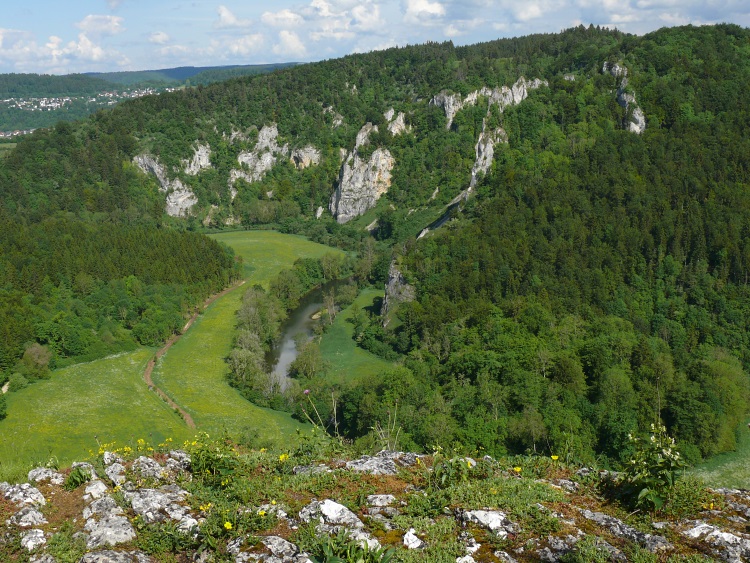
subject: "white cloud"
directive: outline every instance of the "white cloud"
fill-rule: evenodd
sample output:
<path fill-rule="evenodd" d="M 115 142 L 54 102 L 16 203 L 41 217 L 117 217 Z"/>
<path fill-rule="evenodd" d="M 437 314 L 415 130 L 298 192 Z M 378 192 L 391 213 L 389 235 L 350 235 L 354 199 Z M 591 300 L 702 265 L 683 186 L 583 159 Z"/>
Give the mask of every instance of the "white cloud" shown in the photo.
<path fill-rule="evenodd" d="M 265 43 L 265 37 L 261 34 L 253 34 L 251 35 L 247 35 L 231 42 L 227 46 L 227 48 L 232 54 L 245 56 L 254 53 L 259 52 Z"/>
<path fill-rule="evenodd" d="M 312 0 L 310 5 L 320 17 L 334 17 L 338 15 L 332 12 L 332 4 L 331 4 L 325 0 Z"/>
<path fill-rule="evenodd" d="M 154 32 L 149 36 L 149 42 L 152 43 L 162 45 L 166 44 L 170 40 L 170 36 L 165 32 L 160 31 Z"/>
<path fill-rule="evenodd" d="M 304 20 L 302 16 L 288 9 L 284 9 L 278 12 L 264 12 L 261 17 L 261 21 L 265 24 L 274 27 L 282 27 L 284 28 L 295 27 L 303 23 Z"/>
<path fill-rule="evenodd" d="M 380 8 L 378 4 L 370 3 L 363 3 L 352 8 L 351 14 L 355 23 L 354 27 L 359 30 L 364 31 L 374 31 L 382 29 L 386 25 L 384 20 L 381 19 L 380 12 Z"/>
<path fill-rule="evenodd" d="M 213 24 L 215 28 L 238 28 L 249 27 L 252 23 L 252 21 L 248 19 L 242 19 L 235 16 L 225 5 L 220 5 L 217 10 L 219 16 L 219 20 Z"/>
<path fill-rule="evenodd" d="M 307 54 L 306 48 L 296 33 L 286 30 L 279 31 L 279 43 L 273 46 L 273 52 L 277 55 L 302 58 Z"/>
<path fill-rule="evenodd" d="M 118 16 L 98 15 L 88 15 L 75 25 L 85 33 L 96 35 L 116 35 L 126 30 L 122 26 L 123 18 Z"/>
<path fill-rule="evenodd" d="M 107 4 L 109 5 L 110 9 L 114 10 L 116 9 L 122 4 L 123 0 L 107 0 Z"/>
<path fill-rule="evenodd" d="M 428 23 L 432 20 L 438 19 L 444 17 L 446 13 L 444 5 L 437 1 L 433 2 L 429 0 L 405 0 L 405 9 L 404 22 L 414 24 L 423 24 Z"/>
<path fill-rule="evenodd" d="M 104 59 L 105 55 L 104 49 L 100 46 L 94 43 L 82 32 L 78 37 L 78 41 L 72 41 L 68 43 L 65 51 L 77 58 L 90 61 L 100 61 Z"/>

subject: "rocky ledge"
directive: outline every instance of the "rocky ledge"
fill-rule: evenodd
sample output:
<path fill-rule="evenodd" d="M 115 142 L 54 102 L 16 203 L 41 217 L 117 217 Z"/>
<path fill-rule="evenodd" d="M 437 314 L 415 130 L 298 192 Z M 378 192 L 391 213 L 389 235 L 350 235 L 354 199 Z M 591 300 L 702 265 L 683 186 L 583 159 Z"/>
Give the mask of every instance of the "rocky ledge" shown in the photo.
<path fill-rule="evenodd" d="M 319 460 L 309 454 L 238 450 L 235 445 L 196 440 L 182 449 L 136 447 L 102 453 L 63 472 L 48 468 L 33 469 L 24 483 L 0 483 L 0 560 L 42 563 L 142 563 L 160 561 L 211 561 L 305 563 L 334 560 L 359 561 L 399 561 L 446 561 L 464 563 L 479 561 L 750 561 L 750 492 L 741 490 L 706 490 L 702 504 L 649 516 L 603 501 L 601 479 L 608 473 L 570 467 L 554 458 L 530 457 L 503 460 L 437 457 L 386 451 L 353 459 Z"/>

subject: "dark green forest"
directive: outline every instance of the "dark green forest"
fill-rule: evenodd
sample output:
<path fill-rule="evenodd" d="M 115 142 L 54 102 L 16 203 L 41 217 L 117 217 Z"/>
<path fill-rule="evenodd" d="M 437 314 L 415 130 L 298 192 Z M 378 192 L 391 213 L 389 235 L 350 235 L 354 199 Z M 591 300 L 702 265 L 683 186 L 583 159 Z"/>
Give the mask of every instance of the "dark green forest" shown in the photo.
<path fill-rule="evenodd" d="M 7 332 L 3 369 L 22 364 L 31 344 L 48 347 L 59 358 L 77 356 L 64 329 L 66 318 L 86 319 L 101 346 L 163 339 L 195 297 L 233 281 L 232 257 L 223 250 L 195 244 L 204 219 L 212 230 L 231 218 L 246 227 L 275 228 L 359 252 L 360 262 L 343 269 L 360 286 L 384 283 L 392 259 L 415 290 L 416 299 L 391 310 L 386 328 L 377 305 L 355 313 L 355 339 L 366 349 L 398 362 L 398 368 L 358 385 L 329 388 L 323 362 L 295 374 L 315 398 L 339 394 L 337 418 L 343 435 L 366 445 L 397 411 L 403 448 L 430 449 L 437 443 L 471 453 L 550 452 L 585 462 L 599 456 L 615 464 L 629 456 L 629 437 L 662 420 L 691 462 L 733 448 L 750 399 L 748 323 L 750 251 L 750 100 L 744 91 L 750 79 L 750 31 L 734 25 L 666 28 L 640 37 L 590 26 L 457 48 L 451 43 L 432 43 L 357 55 L 130 101 L 76 124 L 61 124 L 23 139 L 0 165 L 3 217 L 2 243 L 4 316 L 22 320 L 0 323 Z M 316 208 L 326 208 L 339 176 L 342 149 L 351 150 L 358 131 L 367 121 L 380 126 L 363 152 L 387 147 L 396 162 L 389 191 L 364 218 L 341 226 L 327 213 L 315 220 Z M 320 164 L 299 170 L 283 157 L 258 183 L 237 182 L 233 198 L 228 179 L 240 153 L 253 149 L 259 129 L 276 123 L 281 144 L 293 149 L 311 144 L 322 152 Z M 522 76 L 547 80 L 520 104 L 490 113 L 482 101 L 458 111 L 449 129 L 443 109 L 428 103 L 442 89 L 464 96 L 479 89 L 513 85 Z M 164 193 L 132 164 L 134 155 L 150 153 L 194 192 L 199 202 L 184 220 L 163 216 Z M 469 183 L 478 139 L 485 121 L 506 131 L 508 142 L 495 144 L 493 166 L 443 227 L 416 238 Z M 311 279 L 290 288 L 311 287 L 326 279 L 314 264 L 302 264 L 270 289 L 273 312 L 285 308 L 283 289 L 303 274 Z M 633 111 L 617 103 L 617 88 L 634 95 L 647 123 L 642 135 L 627 130 Z M 253 401 L 292 409 L 296 398 L 271 399 L 233 371 L 229 376 Z M 198 142 L 211 147 L 211 167 L 191 177 L 181 170 Z M 254 359 L 239 366 L 260 377 L 258 358 L 270 335 L 243 336 Z M 383 115 L 389 108 L 404 112 L 410 132 L 392 136 Z M 201 270 L 183 272 L 180 245 L 215 261 L 198 260 Z M 83 241 L 67 255 L 48 249 L 53 236 Z M 121 263 L 107 257 L 109 247 L 130 249 L 137 257 Z M 628 70 L 627 85 L 603 67 L 617 63 Z M 138 254 L 138 242 L 154 236 L 149 253 Z M 144 285 L 139 295 L 127 286 L 130 275 Z M 164 316 L 149 316 L 145 295 Z M 379 222 L 371 234 L 363 228 L 375 218 Z M 321 401 L 320 412 L 334 416 Z"/>

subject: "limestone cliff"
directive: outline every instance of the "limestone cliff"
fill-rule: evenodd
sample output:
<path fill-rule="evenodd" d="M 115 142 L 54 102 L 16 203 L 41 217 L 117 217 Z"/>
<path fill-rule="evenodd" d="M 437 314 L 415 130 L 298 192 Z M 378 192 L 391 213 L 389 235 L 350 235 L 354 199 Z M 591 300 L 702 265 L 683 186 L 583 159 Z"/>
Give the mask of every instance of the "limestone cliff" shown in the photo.
<path fill-rule="evenodd" d="M 410 132 L 411 128 L 406 125 L 405 119 L 405 115 L 402 111 L 396 114 L 394 109 L 391 108 L 383 114 L 388 123 L 387 127 L 390 133 L 394 136 Z"/>
<path fill-rule="evenodd" d="M 321 153 L 318 149 L 311 145 L 308 145 L 303 148 L 295 149 L 291 154 L 291 161 L 297 169 L 303 169 L 313 165 L 317 165 L 320 163 Z"/>
<path fill-rule="evenodd" d="M 617 63 L 604 62 L 602 68 L 603 73 L 608 73 L 616 79 L 618 84 L 616 95 L 617 103 L 626 110 L 627 114 L 625 120 L 625 124 L 630 132 L 641 134 L 646 130 L 646 122 L 645 115 L 642 110 L 637 104 L 635 94 L 627 89 L 629 81 L 627 68 Z"/>
<path fill-rule="evenodd" d="M 287 156 L 289 152 L 288 145 L 278 146 L 278 130 L 276 124 L 263 126 L 259 133 L 257 141 L 253 151 L 239 153 L 237 160 L 243 168 L 230 170 L 230 186 L 240 177 L 251 183 L 260 181 L 263 177 L 273 166 L 277 161 L 278 156 Z"/>
<path fill-rule="evenodd" d="M 192 176 L 196 175 L 203 169 L 211 167 L 210 157 L 211 151 L 209 146 L 207 145 L 198 144 L 194 150 L 194 154 L 191 160 L 183 160 L 184 168 L 185 173 Z"/>
<path fill-rule="evenodd" d="M 165 167 L 159 163 L 157 158 L 147 154 L 134 156 L 133 162 L 137 166 L 145 173 L 155 175 L 160 185 L 160 191 L 167 193 L 165 208 L 167 214 L 174 217 L 188 216 L 192 208 L 197 202 L 197 198 L 190 188 L 186 186 L 177 178 L 170 180 L 167 174 Z"/>
<path fill-rule="evenodd" d="M 391 174 L 395 161 L 387 149 L 377 148 L 367 160 L 360 155 L 360 149 L 369 143 L 369 136 L 372 131 L 377 131 L 377 127 L 368 122 L 357 135 L 355 147 L 347 156 L 342 164 L 336 189 L 330 200 L 329 209 L 339 223 L 344 223 L 374 207 L 379 198 L 388 191 L 391 183 Z"/>
<path fill-rule="evenodd" d="M 446 128 L 450 128 L 457 113 L 463 108 L 476 105 L 480 97 L 488 98 L 490 105 L 498 105 L 501 111 L 508 106 L 518 104 L 526 98 L 529 90 L 548 85 L 547 81 L 539 79 L 528 81 L 523 77 L 521 77 L 510 87 L 505 86 L 491 89 L 486 87 L 470 93 L 463 99 L 460 94 L 452 94 L 442 91 L 431 99 L 430 104 L 443 108 L 447 119 Z"/>

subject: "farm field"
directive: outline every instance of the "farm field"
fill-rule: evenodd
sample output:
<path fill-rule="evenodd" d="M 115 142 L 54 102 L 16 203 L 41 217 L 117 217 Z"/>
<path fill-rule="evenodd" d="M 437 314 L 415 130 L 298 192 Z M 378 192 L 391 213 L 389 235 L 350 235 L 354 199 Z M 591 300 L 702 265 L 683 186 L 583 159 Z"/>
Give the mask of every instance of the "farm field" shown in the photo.
<path fill-rule="evenodd" d="M 148 388 L 142 377 L 145 365 L 154 352 L 151 348 L 142 348 L 135 351 L 72 366 L 55 371 L 49 379 L 37 382 L 19 391 L 7 394 L 8 416 L 0 425 L 0 475 L 14 464 L 44 463 L 54 456 L 61 465 L 87 457 L 90 450 L 96 451 L 99 443 L 115 442 L 119 445 L 133 445 L 139 438 L 157 444 L 169 436 L 179 442 L 194 435 L 181 418 Z"/>
<path fill-rule="evenodd" d="M 255 284 L 267 286 L 272 277 L 301 257 L 318 257 L 329 252 L 341 252 L 300 237 L 268 231 L 219 233 L 212 237 L 232 247 L 243 259 L 246 284 L 214 302 L 196 321 L 192 328 L 158 361 L 153 373 L 154 382 L 187 411 L 193 418 L 198 428 L 213 433 L 226 431 L 231 435 L 259 446 L 281 445 L 300 425 L 287 414 L 255 406 L 241 397 L 237 391 L 225 382 L 227 368 L 224 359 L 231 349 L 235 323 L 235 313 L 239 307 L 244 290 Z"/>

